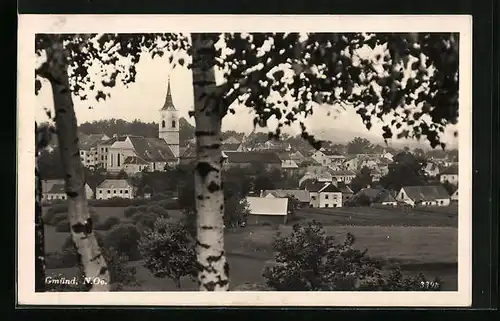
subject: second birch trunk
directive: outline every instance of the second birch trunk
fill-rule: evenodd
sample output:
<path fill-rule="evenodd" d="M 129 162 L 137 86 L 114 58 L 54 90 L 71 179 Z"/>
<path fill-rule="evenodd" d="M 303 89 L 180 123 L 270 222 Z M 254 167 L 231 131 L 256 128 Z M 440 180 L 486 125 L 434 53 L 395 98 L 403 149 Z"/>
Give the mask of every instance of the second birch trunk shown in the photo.
<path fill-rule="evenodd" d="M 222 163 L 221 144 L 221 113 L 216 97 L 216 86 L 214 69 L 215 61 L 215 50 L 214 46 L 217 36 L 210 34 L 192 34 L 193 58 L 193 64 L 192 68 L 195 104 L 196 140 L 196 166 L 194 175 L 195 183 L 195 205 L 197 216 L 197 238 L 196 247 L 198 271 L 198 280 L 201 291 L 227 291 L 229 287 L 229 266 L 225 256 L 224 247 L 224 227 L 223 223 L 224 203 L 223 191 L 221 177 Z"/>

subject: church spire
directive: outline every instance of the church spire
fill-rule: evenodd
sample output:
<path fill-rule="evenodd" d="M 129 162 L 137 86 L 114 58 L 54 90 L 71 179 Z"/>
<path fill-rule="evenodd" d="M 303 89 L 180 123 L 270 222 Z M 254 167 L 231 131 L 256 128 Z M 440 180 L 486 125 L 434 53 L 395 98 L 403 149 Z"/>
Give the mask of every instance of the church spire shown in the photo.
<path fill-rule="evenodd" d="M 165 97 L 165 102 L 161 110 L 176 111 L 176 109 L 174 106 L 171 93 L 170 81 L 170 77 L 168 80 L 166 99 Z"/>

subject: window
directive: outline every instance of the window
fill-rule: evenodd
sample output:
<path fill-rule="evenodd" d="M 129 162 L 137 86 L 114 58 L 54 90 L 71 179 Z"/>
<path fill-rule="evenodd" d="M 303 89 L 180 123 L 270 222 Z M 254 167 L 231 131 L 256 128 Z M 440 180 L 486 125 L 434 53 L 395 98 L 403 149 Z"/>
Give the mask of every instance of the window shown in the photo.
<path fill-rule="evenodd" d="M 110 158 L 110 165 L 112 168 L 113 164 L 113 156 L 111 153 Z"/>
<path fill-rule="evenodd" d="M 65 196 L 61 196 L 61 199 L 64 200 L 65 200 Z"/>
<path fill-rule="evenodd" d="M 123 190 L 120 190 L 119 193 L 122 194 L 123 194 Z"/>
<path fill-rule="evenodd" d="M 125 194 L 128 194 L 128 190 L 125 190 Z"/>
<path fill-rule="evenodd" d="M 84 156 L 82 155 L 84 155 L 84 151 L 80 151 L 80 155 Z"/>
<path fill-rule="evenodd" d="M 325 208 L 328 208 L 329 206 L 329 204 L 325 204 Z"/>
<path fill-rule="evenodd" d="M 176 120 L 172 121 L 172 128 L 176 128 L 176 121 L 174 121 Z"/>
<path fill-rule="evenodd" d="M 316 196 L 311 196 L 312 201 L 313 200 L 316 200 Z"/>
<path fill-rule="evenodd" d="M 162 120 L 162 128 L 165 128 L 165 122 L 166 121 Z"/>
<path fill-rule="evenodd" d="M 102 194 L 102 190 L 99 190 L 99 194 Z"/>
<path fill-rule="evenodd" d="M 110 194 L 112 192 L 109 190 L 107 190 L 107 193 Z"/>
<path fill-rule="evenodd" d="M 104 156 L 101 156 L 101 161 L 105 160 L 104 159 Z"/>
<path fill-rule="evenodd" d="M 117 166 L 120 167 L 120 156 L 121 156 L 118 152 L 117 157 Z"/>
<path fill-rule="evenodd" d="M 115 190 L 113 190 L 113 194 L 116 194 L 117 191 Z"/>
<path fill-rule="evenodd" d="M 329 195 L 327 194 L 325 194 L 325 199 L 329 199 Z"/>

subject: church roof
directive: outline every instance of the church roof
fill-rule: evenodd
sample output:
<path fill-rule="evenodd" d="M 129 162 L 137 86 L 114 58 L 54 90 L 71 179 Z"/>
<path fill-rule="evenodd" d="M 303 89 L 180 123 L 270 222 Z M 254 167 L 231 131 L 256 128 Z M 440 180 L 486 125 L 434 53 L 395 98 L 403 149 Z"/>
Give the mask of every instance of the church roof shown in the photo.
<path fill-rule="evenodd" d="M 151 162 L 172 161 L 176 159 L 169 146 L 163 139 L 157 138 L 131 137 L 130 138 L 137 156 L 146 161 Z"/>
<path fill-rule="evenodd" d="M 176 111 L 176 109 L 174 106 L 172 97 L 171 93 L 170 80 L 169 78 L 168 83 L 167 92 L 164 104 L 161 110 L 164 111 Z"/>

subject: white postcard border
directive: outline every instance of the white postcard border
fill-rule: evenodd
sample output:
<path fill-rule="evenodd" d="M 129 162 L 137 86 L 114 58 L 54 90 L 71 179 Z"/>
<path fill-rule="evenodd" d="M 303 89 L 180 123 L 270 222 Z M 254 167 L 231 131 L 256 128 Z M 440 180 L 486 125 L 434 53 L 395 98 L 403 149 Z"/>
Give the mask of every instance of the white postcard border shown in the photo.
<path fill-rule="evenodd" d="M 19 15 L 18 48 L 18 172 L 17 231 L 18 235 L 17 288 L 18 305 L 115 305 L 158 306 L 349 306 L 356 307 L 379 306 L 410 306 L 415 307 L 438 306 L 470 306 L 472 299 L 472 131 L 472 17 L 465 15 L 417 15 L 395 16 L 388 15 L 370 16 L 366 15 L 346 16 L 307 16 L 303 15 L 259 16 L 203 15 L 149 15 L 57 15 Z M 35 293 L 34 286 L 34 179 L 35 156 L 34 125 L 36 102 L 34 91 L 34 37 L 36 33 L 171 32 L 266 32 L 270 31 L 295 32 L 299 31 L 332 32 L 460 32 L 459 135 L 459 178 L 458 267 L 458 291 L 454 292 L 250 292 L 153 292 Z"/>

